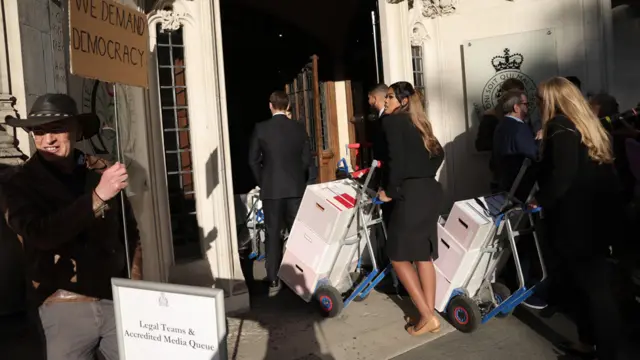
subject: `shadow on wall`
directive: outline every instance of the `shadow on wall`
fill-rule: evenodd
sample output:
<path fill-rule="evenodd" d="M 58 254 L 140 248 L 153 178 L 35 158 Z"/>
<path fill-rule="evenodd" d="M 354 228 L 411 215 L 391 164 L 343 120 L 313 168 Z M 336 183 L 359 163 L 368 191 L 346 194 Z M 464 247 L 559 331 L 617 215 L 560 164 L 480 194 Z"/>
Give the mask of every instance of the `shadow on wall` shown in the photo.
<path fill-rule="evenodd" d="M 640 48 L 637 43 L 640 36 L 640 4 L 636 1 L 634 6 L 622 5 L 615 7 L 613 11 L 614 65 L 614 82 L 612 92 L 619 102 L 621 110 L 630 108 L 640 103 L 640 67 L 637 65 L 640 58 Z M 628 1 L 630 4 L 634 1 Z"/>
<path fill-rule="evenodd" d="M 445 187 L 446 209 L 450 208 L 454 201 L 480 196 L 490 192 L 489 185 L 491 174 L 488 166 L 490 154 L 476 152 L 475 141 L 479 121 L 472 121 L 469 115 L 475 109 L 469 109 L 467 89 L 465 62 L 464 45 L 460 42 L 460 55 L 459 62 L 448 59 L 452 65 L 443 63 L 439 76 L 453 73 L 448 70 L 460 65 L 462 69 L 462 77 L 457 79 L 432 79 L 437 82 L 444 80 L 442 90 L 430 94 L 430 103 L 439 103 L 447 122 L 439 132 L 444 147 L 446 156 L 445 163 L 440 175 L 440 181 Z M 600 70 L 593 70 L 593 58 L 589 63 L 584 51 L 579 48 L 573 53 L 568 54 L 566 49 L 562 49 L 556 37 L 557 65 L 547 59 L 525 58 L 527 65 L 522 67 L 525 74 L 556 74 L 556 76 L 565 76 L 574 75 L 580 77 L 583 82 L 583 92 L 601 90 L 589 88 L 588 82 L 598 86 L 606 71 L 604 62 Z M 560 8 L 554 15 L 558 18 L 545 20 L 549 25 L 556 24 L 556 29 L 562 24 L 568 27 L 576 23 L 567 18 L 567 9 Z M 527 90 L 530 102 L 534 102 L 535 89 L 533 86 Z M 545 78 L 533 78 L 536 85 Z M 574 11 L 574 16 L 582 18 L 583 14 Z M 589 22 L 590 26 L 598 26 L 598 22 Z M 487 73 L 487 82 L 494 75 Z M 584 28 L 583 34 L 593 33 Z M 490 61 L 493 59 L 489 58 L 476 61 Z M 466 58 L 467 63 L 475 60 Z M 512 34 L 517 34 L 518 30 L 513 30 Z M 438 21 L 447 21 L 446 17 Z M 511 34 L 495 34 L 498 36 Z M 471 33 L 468 38 L 474 38 Z"/>
<path fill-rule="evenodd" d="M 207 170 L 206 183 L 206 196 L 209 197 L 213 192 L 215 188 L 219 185 L 220 181 L 219 176 L 220 167 L 218 162 L 219 152 L 217 147 L 210 155 L 206 163 L 205 168 Z"/>

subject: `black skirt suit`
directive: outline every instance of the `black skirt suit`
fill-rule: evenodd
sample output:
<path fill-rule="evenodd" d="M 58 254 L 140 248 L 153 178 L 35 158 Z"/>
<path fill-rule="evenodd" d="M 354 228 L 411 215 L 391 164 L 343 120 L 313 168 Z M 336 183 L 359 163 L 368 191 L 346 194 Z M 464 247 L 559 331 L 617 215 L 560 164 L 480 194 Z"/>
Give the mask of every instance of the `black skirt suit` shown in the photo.
<path fill-rule="evenodd" d="M 392 198 L 393 208 L 388 225 L 387 254 L 392 261 L 429 261 L 437 259 L 437 222 L 443 199 L 443 191 L 441 186 L 435 179 L 436 174 L 444 159 L 444 150 L 437 154 L 429 154 L 419 132 L 412 122 L 408 113 L 395 113 L 383 118 L 383 128 L 388 148 L 388 160 L 383 165 L 385 176 L 383 187 L 388 197 Z"/>

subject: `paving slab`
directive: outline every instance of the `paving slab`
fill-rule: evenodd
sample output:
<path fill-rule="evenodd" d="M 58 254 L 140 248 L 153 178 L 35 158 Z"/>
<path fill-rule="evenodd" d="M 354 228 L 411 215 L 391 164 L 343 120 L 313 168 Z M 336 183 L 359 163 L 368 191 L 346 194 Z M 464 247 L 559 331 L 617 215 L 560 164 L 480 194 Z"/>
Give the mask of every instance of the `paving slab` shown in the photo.
<path fill-rule="evenodd" d="M 515 317 L 509 317 L 504 319 L 495 319 L 480 327 L 476 332 L 469 334 L 456 332 L 423 346 L 419 347 L 399 356 L 393 360 L 446 360 L 450 359 L 461 360 L 553 360 L 562 359 L 549 341 Z"/>
<path fill-rule="evenodd" d="M 228 344 L 230 360 L 256 359 L 275 360 L 368 360 L 379 360 L 390 359 L 433 340 L 455 330 L 442 319 L 442 330 L 437 334 L 429 334 L 418 337 L 411 337 L 404 329 L 404 309 L 412 309 L 412 304 L 408 298 L 401 299 L 379 293 L 372 293 L 365 301 L 351 304 L 336 318 L 326 319 L 322 317 L 316 307 L 303 301 L 288 289 L 284 289 L 279 296 L 272 299 L 261 297 L 252 299 L 252 312 L 228 318 L 229 329 Z"/>

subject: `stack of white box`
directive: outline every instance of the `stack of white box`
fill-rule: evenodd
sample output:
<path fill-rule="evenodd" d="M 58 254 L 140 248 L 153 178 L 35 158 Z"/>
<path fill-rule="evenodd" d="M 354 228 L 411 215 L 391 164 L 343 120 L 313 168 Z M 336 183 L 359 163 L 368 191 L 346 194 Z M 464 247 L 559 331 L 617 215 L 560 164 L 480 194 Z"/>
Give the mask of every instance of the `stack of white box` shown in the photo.
<path fill-rule="evenodd" d="M 466 288 L 468 294 L 473 297 L 481 286 L 487 270 L 497 259 L 496 254 L 484 253 L 480 250 L 483 246 L 487 246 L 487 237 L 491 236 L 494 225 L 494 220 L 488 211 L 478 204 L 475 198 L 456 202 L 449 216 L 445 219 L 441 217 L 438 224 L 438 259 L 434 262 L 436 270 L 436 310 L 444 312 L 452 294 L 455 289 L 463 287 L 465 280 L 470 277 L 472 278 Z M 502 195 L 479 199 L 491 213 L 495 214 L 504 200 Z M 479 260 L 479 264 L 475 272 L 471 274 L 475 265 Z"/>
<path fill-rule="evenodd" d="M 352 180 L 348 179 L 308 186 L 306 190 L 298 213 L 288 239 L 279 273 L 280 279 L 306 301 L 310 301 L 318 285 L 326 282 L 342 291 L 348 290 L 340 288 L 348 274 L 356 265 L 358 258 L 358 249 L 364 252 L 366 241 L 363 237 L 359 248 L 357 244 L 341 246 L 343 239 L 357 235 L 357 222 L 355 218 L 349 227 L 349 222 L 356 209 L 355 202 L 358 189 L 358 185 Z"/>

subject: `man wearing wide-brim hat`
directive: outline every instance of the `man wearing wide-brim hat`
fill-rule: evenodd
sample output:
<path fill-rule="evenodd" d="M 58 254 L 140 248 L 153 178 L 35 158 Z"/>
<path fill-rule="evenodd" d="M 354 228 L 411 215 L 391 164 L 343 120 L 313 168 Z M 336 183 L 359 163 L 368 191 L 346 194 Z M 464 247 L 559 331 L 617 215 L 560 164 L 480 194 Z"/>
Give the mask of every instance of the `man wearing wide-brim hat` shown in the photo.
<path fill-rule="evenodd" d="M 8 225 L 21 237 L 28 262 L 28 276 L 33 288 L 46 338 L 48 360 L 76 360 L 93 359 L 98 348 L 107 360 L 118 359 L 117 338 L 110 280 L 114 277 L 127 277 L 128 272 L 124 236 L 127 230 L 129 245 L 128 253 L 132 255 L 132 278 L 141 278 L 141 255 L 135 219 L 126 198 L 124 209 L 120 204 L 120 197 L 129 177 L 123 164 L 110 165 L 104 160 L 86 155 L 75 148 L 76 142 L 94 136 L 99 128 L 99 120 L 94 114 L 78 114 L 76 103 L 70 96 L 62 94 L 46 94 L 37 99 L 26 119 L 7 118 L 6 123 L 11 126 L 25 128 L 33 137 L 37 151 L 3 187 L 2 206 Z M 123 211 L 125 212 L 127 228 L 123 225 Z"/>

